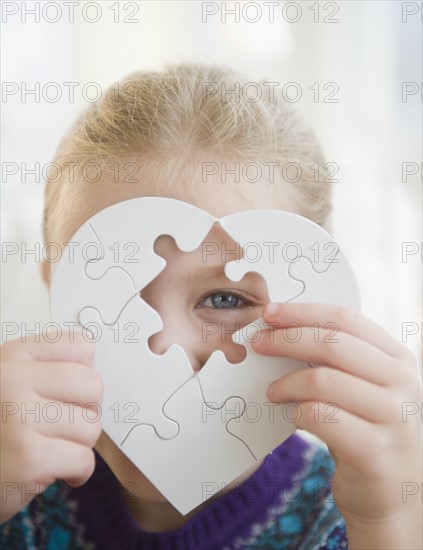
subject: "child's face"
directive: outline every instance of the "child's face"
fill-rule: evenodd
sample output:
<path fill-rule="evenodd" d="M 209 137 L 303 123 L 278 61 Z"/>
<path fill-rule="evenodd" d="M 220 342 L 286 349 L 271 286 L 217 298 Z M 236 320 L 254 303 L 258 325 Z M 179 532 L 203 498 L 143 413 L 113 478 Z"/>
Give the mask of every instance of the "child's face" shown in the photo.
<path fill-rule="evenodd" d="M 226 278 L 224 271 L 225 263 L 242 256 L 238 245 L 227 236 L 219 226 L 214 226 L 202 245 L 193 252 L 185 253 L 179 250 L 174 240 L 167 236 L 160 237 L 156 242 L 155 251 L 166 259 L 168 266 L 141 293 L 141 297 L 151 305 L 160 315 L 163 321 L 164 329 L 150 338 L 149 345 L 153 352 L 160 354 L 164 353 L 172 343 L 177 343 L 183 346 L 194 370 L 199 370 L 205 363 L 212 352 L 217 349 L 223 350 L 229 362 L 240 362 L 245 356 L 245 349 L 233 342 L 231 337 L 234 332 L 261 316 L 261 309 L 268 300 L 265 282 L 259 274 L 249 273 L 239 282 L 234 282 Z"/>
<path fill-rule="evenodd" d="M 223 351 L 230 362 L 239 362 L 245 357 L 245 349 L 232 341 L 231 336 L 233 332 L 260 317 L 263 305 L 269 301 L 265 282 L 259 274 L 249 273 L 239 282 L 230 281 L 224 274 L 224 264 L 242 255 L 240 248 L 220 227 L 214 225 L 202 246 L 190 253 L 180 251 L 172 238 L 163 235 L 155 242 L 155 251 L 166 259 L 166 268 L 139 294 L 160 314 L 164 326 L 163 331 L 152 336 L 149 341 L 150 348 L 157 354 L 163 354 L 173 342 L 179 344 L 185 349 L 194 370 L 200 369 L 214 350 L 219 349 Z M 206 184 L 200 182 L 195 189 L 180 186 L 176 188 L 170 184 L 161 187 L 160 195 L 185 201 L 201 208 L 218 217 L 254 208 L 235 188 L 217 180 Z M 114 203 L 142 196 L 158 196 L 156 181 L 143 181 L 141 185 L 106 185 L 89 188 L 84 196 L 84 210 L 82 214 L 79 208 L 73 208 L 74 216 L 70 224 L 75 229 L 97 212 Z M 149 501 L 165 502 L 163 497 L 118 449 L 104 433 L 96 446 L 123 485 L 129 482 L 136 483 L 143 498 Z M 261 199 L 259 207 L 272 208 L 271 198 L 268 203 Z M 64 240 L 70 240 L 72 234 L 63 234 Z M 215 253 L 207 253 L 213 248 Z"/>

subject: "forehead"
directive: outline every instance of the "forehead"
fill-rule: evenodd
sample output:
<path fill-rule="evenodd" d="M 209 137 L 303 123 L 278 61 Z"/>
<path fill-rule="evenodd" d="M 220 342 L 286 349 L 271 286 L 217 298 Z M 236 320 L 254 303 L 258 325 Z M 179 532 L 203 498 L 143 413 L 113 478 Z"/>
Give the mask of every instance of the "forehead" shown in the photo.
<path fill-rule="evenodd" d="M 79 186 L 74 194 L 69 193 L 63 202 L 65 213 L 59 221 L 59 233 L 62 241 L 69 240 L 79 227 L 91 217 L 105 208 L 122 201 L 145 196 L 160 196 L 182 200 L 200 208 L 218 218 L 246 210 L 262 208 L 266 209 L 273 208 L 292 209 L 287 196 L 285 204 L 281 204 L 281 198 L 277 200 L 275 191 L 272 187 L 279 184 L 263 181 L 253 183 L 242 178 L 242 163 L 238 162 L 241 172 L 227 173 L 223 178 L 221 170 L 204 178 L 202 162 L 185 163 L 183 168 L 171 170 L 172 165 L 162 165 L 158 159 L 155 164 L 151 163 L 148 170 L 138 171 L 135 181 L 127 181 L 122 177 L 119 182 L 114 182 L 112 177 L 105 177 L 97 183 L 87 185 L 83 183 Z M 223 164 L 215 162 L 218 166 Z M 126 171 L 121 171 L 123 176 Z"/>

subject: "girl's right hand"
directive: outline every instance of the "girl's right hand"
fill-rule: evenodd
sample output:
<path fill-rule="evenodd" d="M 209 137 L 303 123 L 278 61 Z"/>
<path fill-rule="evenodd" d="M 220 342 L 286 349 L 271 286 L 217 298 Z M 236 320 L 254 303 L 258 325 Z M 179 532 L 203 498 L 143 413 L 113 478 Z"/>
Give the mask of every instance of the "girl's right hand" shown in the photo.
<path fill-rule="evenodd" d="M 93 473 L 95 462 L 93 448 L 101 433 L 100 417 L 103 388 L 101 376 L 93 370 L 94 344 L 85 340 L 81 333 L 63 332 L 60 341 L 53 343 L 43 341 L 36 343 L 36 337 L 26 338 L 25 342 L 18 340 L 8 342 L 1 346 L 1 391 L 2 413 L 1 438 L 1 471 L 2 505 L 0 521 L 4 522 L 22 509 L 32 498 L 58 479 L 62 479 L 72 486 L 83 485 Z"/>

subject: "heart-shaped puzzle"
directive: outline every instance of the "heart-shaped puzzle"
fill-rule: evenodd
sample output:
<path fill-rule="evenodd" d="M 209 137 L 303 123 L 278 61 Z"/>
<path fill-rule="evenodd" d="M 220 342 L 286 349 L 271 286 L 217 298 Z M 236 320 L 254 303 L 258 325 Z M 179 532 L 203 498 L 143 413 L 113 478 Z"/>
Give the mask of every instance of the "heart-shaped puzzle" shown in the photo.
<path fill-rule="evenodd" d="M 310 220 L 289 212 L 273 210 L 254 210 L 237 213 L 219 219 L 192 205 L 178 200 L 159 197 L 143 197 L 115 204 L 99 212 L 82 225 L 64 250 L 55 270 L 50 292 L 51 317 L 66 330 L 75 323 L 96 341 L 95 368 L 102 374 L 105 390 L 102 412 L 102 427 L 114 442 L 182 514 L 186 514 L 231 482 L 282 443 L 295 429 L 294 420 L 298 413 L 294 405 L 268 403 L 266 392 L 269 383 L 285 374 L 312 365 L 287 358 L 259 356 L 251 347 L 251 342 L 266 325 L 260 318 L 232 334 L 233 341 L 246 347 L 246 356 L 240 363 L 230 363 L 222 351 L 214 351 L 201 369 L 194 373 L 186 353 L 180 345 L 172 344 L 162 356 L 152 352 L 148 344 L 149 337 L 163 329 L 161 317 L 140 295 L 141 291 L 163 271 L 167 262 L 154 251 L 154 242 L 162 235 L 172 236 L 181 252 L 191 252 L 199 248 L 215 223 L 242 248 L 242 257 L 225 263 L 225 275 L 232 281 L 240 281 L 247 273 L 254 272 L 262 276 L 266 284 L 270 302 L 319 302 L 359 308 L 358 290 L 351 268 L 328 233 Z"/>

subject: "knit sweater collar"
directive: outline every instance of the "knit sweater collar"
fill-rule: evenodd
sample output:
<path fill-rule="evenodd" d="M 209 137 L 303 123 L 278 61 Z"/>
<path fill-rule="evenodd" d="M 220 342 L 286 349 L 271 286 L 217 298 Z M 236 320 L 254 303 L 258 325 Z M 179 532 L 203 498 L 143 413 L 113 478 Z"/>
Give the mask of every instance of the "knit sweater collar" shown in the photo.
<path fill-rule="evenodd" d="M 246 528 L 250 529 L 253 523 L 265 520 L 267 510 L 270 506 L 280 504 L 280 493 L 292 485 L 292 481 L 304 466 L 304 452 L 310 445 L 298 435 L 294 434 L 264 459 L 262 465 L 247 479 L 227 493 L 215 498 L 182 526 L 176 530 L 158 533 L 147 532 L 140 528 L 122 494 L 119 482 L 100 455 L 96 454 L 96 468 L 94 474 L 84 486 L 74 490 L 73 496 L 78 502 L 78 508 L 88 528 L 88 534 L 96 541 L 100 548 L 176 550 L 191 548 L 211 549 L 222 547 L 230 542 L 236 536 L 246 534 Z"/>

